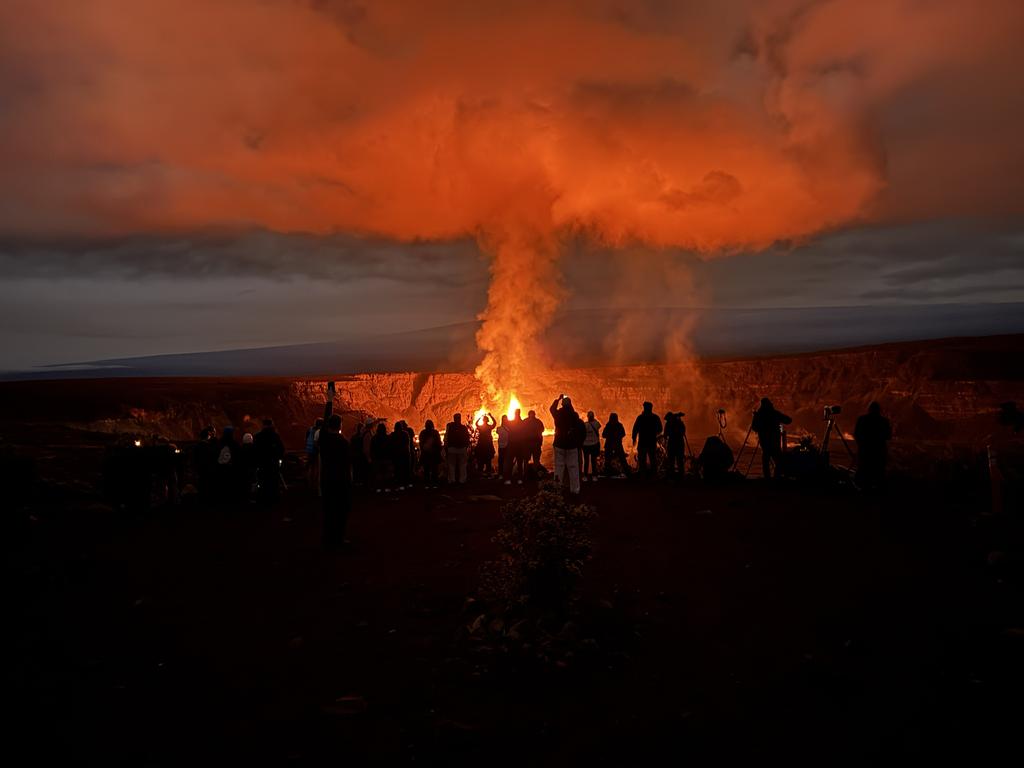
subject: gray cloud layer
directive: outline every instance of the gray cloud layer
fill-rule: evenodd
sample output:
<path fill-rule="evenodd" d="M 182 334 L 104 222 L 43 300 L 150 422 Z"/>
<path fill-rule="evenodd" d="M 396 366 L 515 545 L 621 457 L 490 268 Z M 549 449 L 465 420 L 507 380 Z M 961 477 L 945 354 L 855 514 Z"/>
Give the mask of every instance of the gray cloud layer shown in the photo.
<path fill-rule="evenodd" d="M 0 370 L 91 359 L 336 340 L 471 321 L 486 303 L 487 264 L 470 242 L 401 245 L 338 235 L 322 237 L 256 232 L 198 236 L 150 236 L 87 242 L 0 241 Z M 724 308 L 835 306 L 1024 301 L 1024 223 L 998 230 L 965 222 L 934 222 L 901 227 L 867 228 L 836 233 L 812 243 L 708 261 L 683 251 L 594 251 L 581 244 L 569 248 L 563 267 L 570 294 L 566 309 L 692 306 Z"/>
<path fill-rule="evenodd" d="M 298 277 L 335 282 L 375 278 L 398 282 L 419 282 L 425 279 L 436 284 L 457 287 L 477 279 L 479 270 L 467 269 L 467 262 L 480 257 L 471 242 L 404 244 L 345 235 L 319 236 L 258 230 L 238 233 L 183 235 L 142 235 L 120 238 L 47 242 L 16 239 L 0 240 L 0 273 L 10 279 L 31 278 L 100 277 L 141 281 L 153 278 L 192 279 L 203 277 L 256 277 L 281 281 Z"/>

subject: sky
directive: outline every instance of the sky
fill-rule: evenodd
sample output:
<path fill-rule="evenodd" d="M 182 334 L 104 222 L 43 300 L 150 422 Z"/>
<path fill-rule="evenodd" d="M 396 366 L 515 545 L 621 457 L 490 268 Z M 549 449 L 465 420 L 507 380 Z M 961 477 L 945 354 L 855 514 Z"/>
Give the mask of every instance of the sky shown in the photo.
<path fill-rule="evenodd" d="M 740 308 L 988 304 L 1024 301 L 1024 26 L 1024 5 L 1016 0 L 725 0 L 714 3 L 658 0 L 365 2 L 350 0 L 6 0 L 0 14 L 0 370 L 127 356 L 325 341 L 480 320 L 485 379 L 521 377 L 527 348 L 559 314 L 582 308 L 673 306 Z"/>

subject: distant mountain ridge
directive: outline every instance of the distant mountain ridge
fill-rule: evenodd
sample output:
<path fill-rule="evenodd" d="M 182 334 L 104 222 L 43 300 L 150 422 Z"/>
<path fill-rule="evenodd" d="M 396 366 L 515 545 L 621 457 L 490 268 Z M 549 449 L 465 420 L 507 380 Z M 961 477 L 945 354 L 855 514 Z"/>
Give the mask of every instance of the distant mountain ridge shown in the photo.
<path fill-rule="evenodd" d="M 954 337 L 1024 333 L 1024 303 L 893 306 L 738 309 L 647 308 L 575 310 L 560 315 L 543 336 L 540 353 L 556 366 L 622 365 L 666 362 L 679 353 L 680 342 L 690 354 L 704 358 L 722 358 L 778 355 L 884 343 Z M 481 358 L 474 342 L 478 321 L 393 334 L 359 337 L 329 342 L 88 361 L 4 374 L 0 378 L 21 379 L 175 376 L 304 376 L 411 371 L 471 372 Z"/>

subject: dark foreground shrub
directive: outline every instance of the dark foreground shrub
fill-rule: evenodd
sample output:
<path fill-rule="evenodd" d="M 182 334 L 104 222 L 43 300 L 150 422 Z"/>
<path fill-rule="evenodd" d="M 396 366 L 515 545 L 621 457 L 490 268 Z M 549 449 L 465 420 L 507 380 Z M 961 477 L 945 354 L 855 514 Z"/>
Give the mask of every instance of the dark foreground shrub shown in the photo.
<path fill-rule="evenodd" d="M 591 529 L 595 513 L 587 506 L 570 503 L 555 483 L 543 483 L 535 495 L 507 503 L 502 509 L 503 523 L 494 540 L 502 549 L 502 558 L 485 564 L 482 570 L 480 596 L 487 601 L 505 602 L 508 607 L 516 606 L 526 614 L 564 616 L 576 585 L 591 554 Z"/>

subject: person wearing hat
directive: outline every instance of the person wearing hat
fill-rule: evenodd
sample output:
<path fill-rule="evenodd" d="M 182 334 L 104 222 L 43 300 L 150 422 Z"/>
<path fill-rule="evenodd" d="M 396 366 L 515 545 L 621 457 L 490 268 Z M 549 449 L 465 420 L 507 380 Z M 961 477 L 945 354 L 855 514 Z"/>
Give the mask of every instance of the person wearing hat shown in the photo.
<path fill-rule="evenodd" d="M 222 432 L 222 436 L 217 446 L 216 461 L 214 472 L 215 495 L 219 503 L 227 505 L 239 500 L 239 493 L 240 479 L 244 480 L 244 476 L 240 471 L 240 462 L 239 445 L 235 439 L 233 426 L 226 426 Z"/>

